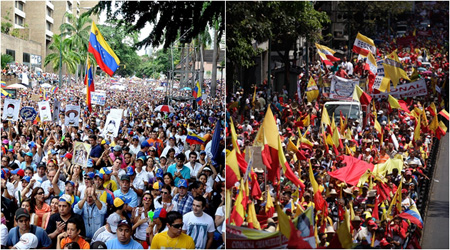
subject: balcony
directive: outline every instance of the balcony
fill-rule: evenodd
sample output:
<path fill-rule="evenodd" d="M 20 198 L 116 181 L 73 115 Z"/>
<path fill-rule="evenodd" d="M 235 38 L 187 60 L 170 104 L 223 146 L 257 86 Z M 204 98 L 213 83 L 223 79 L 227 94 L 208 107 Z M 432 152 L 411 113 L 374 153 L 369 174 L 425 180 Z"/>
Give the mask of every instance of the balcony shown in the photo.
<path fill-rule="evenodd" d="M 52 3 L 48 0 L 46 0 L 46 6 L 53 10 L 54 10 L 54 6 L 53 3 Z"/>
<path fill-rule="evenodd" d="M 53 32 L 49 30 L 46 29 L 45 33 L 47 37 L 48 37 L 52 38 L 53 36 Z"/>
<path fill-rule="evenodd" d="M 46 21 L 47 21 L 53 24 L 54 23 L 54 19 L 51 17 L 47 15 L 46 16 Z"/>
<path fill-rule="evenodd" d="M 18 0 L 19 2 L 26 3 L 26 0 Z"/>
<path fill-rule="evenodd" d="M 24 12 L 17 8 L 15 8 L 15 14 L 23 18 L 26 18 L 26 16 L 25 12 Z"/>

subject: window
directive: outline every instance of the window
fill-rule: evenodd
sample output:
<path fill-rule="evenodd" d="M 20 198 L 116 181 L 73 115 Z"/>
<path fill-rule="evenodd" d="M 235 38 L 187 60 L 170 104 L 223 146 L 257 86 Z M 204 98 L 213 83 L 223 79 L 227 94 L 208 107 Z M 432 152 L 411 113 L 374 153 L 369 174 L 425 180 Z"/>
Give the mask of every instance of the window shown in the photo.
<path fill-rule="evenodd" d="M 19 1 L 15 1 L 15 7 L 20 10 L 23 11 L 24 11 L 24 6 L 23 2 Z"/>
<path fill-rule="evenodd" d="M 46 23 L 46 27 L 48 31 L 52 31 L 52 24 L 51 23 L 47 21 Z"/>
<path fill-rule="evenodd" d="M 47 7 L 47 16 L 52 17 L 53 17 L 53 10 L 51 8 Z"/>
<path fill-rule="evenodd" d="M 13 57 L 13 61 L 15 61 L 15 51 L 13 50 L 6 49 L 6 54 L 7 54 Z"/>
<path fill-rule="evenodd" d="M 15 15 L 15 24 L 22 26 L 24 26 L 24 18 L 21 17 L 17 15 Z"/>
<path fill-rule="evenodd" d="M 72 4 L 69 2 L 67 2 L 67 6 L 68 10 L 72 10 Z"/>
<path fill-rule="evenodd" d="M 30 63 L 30 54 L 28 53 L 23 53 L 23 63 Z"/>

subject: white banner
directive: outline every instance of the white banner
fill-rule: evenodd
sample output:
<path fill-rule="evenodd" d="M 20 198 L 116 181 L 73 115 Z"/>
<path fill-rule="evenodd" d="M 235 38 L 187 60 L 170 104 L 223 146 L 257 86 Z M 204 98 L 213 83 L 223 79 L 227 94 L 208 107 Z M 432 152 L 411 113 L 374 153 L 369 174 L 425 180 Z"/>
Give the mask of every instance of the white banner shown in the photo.
<path fill-rule="evenodd" d="M 4 100 L 3 114 L 2 118 L 3 120 L 16 121 L 18 120 L 20 109 L 21 104 L 21 100 L 17 99 L 8 99 L 8 98 Z"/>
<path fill-rule="evenodd" d="M 109 114 L 108 115 L 106 120 L 105 127 L 102 133 L 104 137 L 109 137 L 109 139 L 113 139 L 117 137 L 122 117 L 123 113 L 123 109 L 111 109 Z"/>
<path fill-rule="evenodd" d="M 52 117 L 51 112 L 49 101 L 40 101 L 42 102 L 38 102 L 39 111 L 40 121 L 43 122 L 48 121 L 52 121 Z"/>
<path fill-rule="evenodd" d="M 58 123 L 60 119 L 59 117 L 60 113 L 60 109 L 61 103 L 59 102 L 61 101 L 55 100 L 53 106 L 54 107 L 53 110 L 53 122 Z"/>
<path fill-rule="evenodd" d="M 397 85 L 397 88 L 394 88 L 392 84 L 390 87 L 390 92 L 381 93 L 377 94 L 371 94 L 372 98 L 375 98 L 388 97 L 388 93 L 389 94 L 398 99 L 401 98 L 407 97 L 422 96 L 427 95 L 427 87 L 424 79 L 422 79 L 411 83 L 399 85 Z"/>
<path fill-rule="evenodd" d="M 104 91 L 98 90 L 94 92 L 91 92 L 91 98 L 92 104 L 103 106 L 105 105 L 106 101 L 106 92 Z"/>
<path fill-rule="evenodd" d="M 383 63 L 384 63 L 384 60 L 381 60 L 377 61 L 377 74 L 378 76 L 382 76 L 384 77 L 385 75 Z"/>
<path fill-rule="evenodd" d="M 66 105 L 65 112 L 65 123 L 64 121 L 65 126 L 77 126 L 79 125 L 80 111 L 80 106 L 76 105 Z"/>
<path fill-rule="evenodd" d="M 347 79 L 336 76 L 333 76 L 331 82 L 330 95 L 329 95 L 331 99 L 345 99 L 352 98 L 353 93 L 355 86 L 355 85 L 359 85 L 360 81 L 361 80 L 357 78 L 355 79 Z"/>

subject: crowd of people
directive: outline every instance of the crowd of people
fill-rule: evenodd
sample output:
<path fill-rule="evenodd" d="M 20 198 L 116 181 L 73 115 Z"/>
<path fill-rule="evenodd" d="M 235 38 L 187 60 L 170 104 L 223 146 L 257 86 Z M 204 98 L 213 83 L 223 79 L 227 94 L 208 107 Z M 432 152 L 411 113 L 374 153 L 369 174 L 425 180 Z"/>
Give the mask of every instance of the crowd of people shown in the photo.
<path fill-rule="evenodd" d="M 427 83 L 427 95 L 398 98 L 405 102 L 409 112 L 403 109 L 392 109 L 386 98 L 373 98 L 366 113 L 367 123 L 356 120 L 347 120 L 341 125 L 339 118 L 335 121 L 342 144 L 335 147 L 327 139 L 327 134 L 332 134 L 335 128 L 323 124 L 324 104 L 327 100 L 324 95 L 329 89 L 331 78 L 335 75 L 345 78 L 368 78 L 370 69 L 365 66 L 367 60 L 354 53 L 327 67 L 319 61 L 304 68 L 300 76 L 300 93 L 305 93 L 310 76 L 315 79 L 320 91 L 319 98 L 309 102 L 305 96 L 293 96 L 285 90 L 271 94 L 272 88 L 264 83 L 246 92 L 241 88 L 227 96 L 228 109 L 227 118 L 232 119 L 236 128 L 237 144 L 241 152 L 249 152 L 248 148 L 261 143 L 261 127 L 267 118 L 268 108 L 273 115 L 276 125 L 271 133 L 279 133 L 283 152 L 289 166 L 303 185 L 297 185 L 281 162 L 278 171 L 282 172 L 280 179 L 274 178 L 269 170 L 279 164 L 273 161 L 269 167 L 264 160 L 252 165 L 258 185 L 249 184 L 248 204 L 253 203 L 261 229 L 269 232 L 282 231 L 283 226 L 279 221 L 280 213 L 270 212 L 270 198 L 293 222 L 310 207 L 314 212 L 311 246 L 339 248 L 343 245 L 336 245 L 336 238 L 342 239 L 342 235 L 336 236 L 348 213 L 352 248 L 392 248 L 396 249 L 408 247 L 418 248 L 423 226 L 421 215 L 417 213 L 419 194 L 424 183 L 432 177 L 425 174 L 430 167 L 427 163 L 433 143 L 440 139 L 436 131 L 429 126 L 435 117 L 444 124 L 448 124 L 449 119 L 437 114 L 443 109 L 448 110 L 448 36 L 441 37 L 449 31 L 433 32 L 433 37 L 442 39 L 430 39 L 426 36 L 415 35 L 413 25 L 407 35 L 414 36 L 413 42 L 405 47 L 394 42 L 378 47 L 378 60 L 396 50 L 411 81 L 402 78 L 398 86 L 422 79 Z M 385 167 L 389 160 L 400 159 L 402 164 L 392 165 L 382 175 L 362 173 L 359 182 L 352 184 L 347 183 L 341 178 L 332 177 L 333 173 L 351 165 L 347 159 L 359 160 L 376 167 Z M 239 214 L 236 203 L 242 188 L 237 183 L 232 189 L 232 210 L 230 225 L 257 228 L 247 212 L 243 221 L 233 220 L 233 212 Z M 228 155 L 234 149 L 230 133 L 227 142 Z M 415 128 L 421 119 L 420 138 L 415 138 Z M 253 196 L 255 187 L 262 191 L 262 198 Z M 366 92 L 370 95 L 378 92 L 366 86 Z M 381 131 L 376 130 L 375 119 L 381 126 Z M 267 154 L 265 146 L 260 155 Z M 318 191 L 314 190 L 314 183 L 318 184 Z M 426 69 L 418 71 L 421 66 Z"/>
<path fill-rule="evenodd" d="M 45 95 L 39 86 L 17 91 L 22 107 L 32 107 L 38 111 L 37 100 L 31 97 L 39 96 L 39 101 L 48 100 L 52 108 L 55 101 L 61 102 L 59 122 L 41 122 L 38 115 L 34 121 L 25 121 L 20 117 L 18 121 L 2 120 L 1 130 L 2 150 L 1 181 L 2 188 L 1 247 L 30 248 L 82 248 L 134 249 L 185 248 L 219 248 L 223 243 L 222 237 L 225 199 L 224 144 L 223 132 L 217 126 L 224 127 L 224 112 L 219 89 L 217 97 L 212 98 L 206 83 L 203 96 L 207 96 L 199 106 L 191 100 L 175 101 L 183 93 L 173 88 L 169 104 L 165 92 L 156 90 L 161 82 L 148 82 L 144 79 L 123 78 L 118 80 L 126 89 L 114 89 L 110 83 L 99 84 L 100 80 L 96 77 L 96 90 L 103 90 L 107 93 L 105 106 L 95 105 L 90 113 L 86 101 L 86 87 L 80 82 Z M 104 135 L 105 123 L 111 109 L 124 109 L 118 135 L 114 137 Z M 68 104 L 80 105 L 80 122 L 75 126 L 64 126 L 64 110 Z M 89 143 L 90 149 L 85 166 L 71 163 L 84 157 L 73 148 L 76 142 Z M 175 112 L 156 112 L 155 107 L 167 103 L 174 108 Z M 195 142 L 187 139 L 192 132 L 197 136 Z"/>

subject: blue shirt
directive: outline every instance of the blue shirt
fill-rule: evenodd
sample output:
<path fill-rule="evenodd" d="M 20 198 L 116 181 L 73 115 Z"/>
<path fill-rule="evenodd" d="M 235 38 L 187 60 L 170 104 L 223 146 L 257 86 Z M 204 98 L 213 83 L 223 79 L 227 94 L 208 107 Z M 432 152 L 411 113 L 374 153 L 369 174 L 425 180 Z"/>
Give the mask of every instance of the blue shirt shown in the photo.
<path fill-rule="evenodd" d="M 32 163 L 27 167 L 31 167 L 35 173 L 37 170 L 37 166 L 34 162 L 30 162 Z M 23 170 L 25 170 L 27 168 L 26 161 L 24 161 L 20 164 L 20 168 Z"/>
<path fill-rule="evenodd" d="M 98 144 L 94 147 L 93 147 L 90 153 L 90 157 L 99 158 L 101 155 L 103 151 L 102 146 Z"/>
<path fill-rule="evenodd" d="M 168 167 L 167 172 L 171 173 L 173 177 L 176 171 L 177 173 L 178 171 L 182 174 L 183 179 L 189 180 L 190 178 L 190 169 L 185 166 L 180 170 L 177 169 L 176 166 L 176 162 Z M 178 183 L 180 179 L 179 177 L 176 177 L 174 181 L 176 182 L 174 183 Z"/>
<path fill-rule="evenodd" d="M 123 194 L 120 188 L 113 192 L 115 198 L 116 197 L 125 197 L 125 199 L 131 199 L 131 200 L 128 204 L 129 207 L 133 207 L 133 208 L 138 206 L 138 199 L 137 195 L 134 190 L 133 190 L 130 188 L 127 194 Z M 131 217 L 131 212 L 128 212 L 129 217 Z"/>
<path fill-rule="evenodd" d="M 38 244 L 37 249 L 46 248 L 44 247 L 49 247 L 52 245 L 52 241 L 49 237 L 46 231 L 44 230 L 40 227 L 36 227 L 36 232 L 35 234 L 38 240 Z M 21 236 L 18 228 L 18 226 L 13 228 L 9 231 L 9 232 L 7 241 L 6 246 L 13 246 L 18 242 L 19 242 Z M 31 225 L 29 226 L 33 226 L 35 225 Z M 31 230 L 30 228 L 30 232 L 31 234 Z"/>
<path fill-rule="evenodd" d="M 100 201 L 102 203 L 102 207 L 100 211 L 94 201 L 93 205 L 89 205 L 86 200 L 82 209 L 80 209 L 78 204 L 74 206 L 74 207 L 73 211 L 78 214 L 83 216 L 86 232 L 86 237 L 93 238 L 94 233 L 101 227 L 104 225 L 105 216 L 107 211 L 107 206 L 104 202 Z"/>
<path fill-rule="evenodd" d="M 135 240 L 132 239 L 131 238 L 129 243 L 125 245 L 121 244 L 117 238 L 109 240 L 106 243 L 107 249 L 143 249 L 143 246 Z"/>

